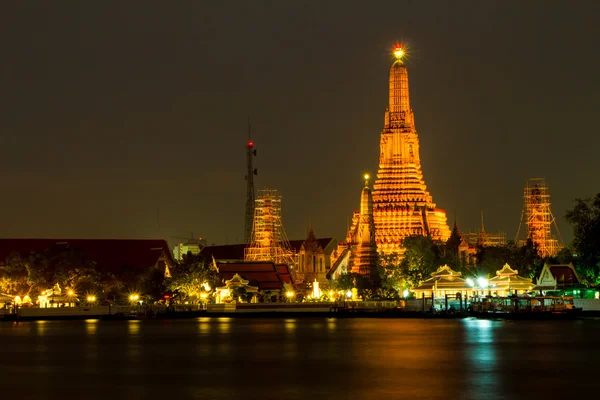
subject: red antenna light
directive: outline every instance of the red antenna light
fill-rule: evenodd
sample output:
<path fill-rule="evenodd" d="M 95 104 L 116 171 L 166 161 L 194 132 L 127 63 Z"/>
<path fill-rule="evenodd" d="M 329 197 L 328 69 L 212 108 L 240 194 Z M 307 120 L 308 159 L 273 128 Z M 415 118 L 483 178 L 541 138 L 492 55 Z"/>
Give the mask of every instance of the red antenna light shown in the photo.
<path fill-rule="evenodd" d="M 253 147 L 253 145 L 254 145 L 252 141 L 249 141 L 248 143 L 248 147 Z"/>

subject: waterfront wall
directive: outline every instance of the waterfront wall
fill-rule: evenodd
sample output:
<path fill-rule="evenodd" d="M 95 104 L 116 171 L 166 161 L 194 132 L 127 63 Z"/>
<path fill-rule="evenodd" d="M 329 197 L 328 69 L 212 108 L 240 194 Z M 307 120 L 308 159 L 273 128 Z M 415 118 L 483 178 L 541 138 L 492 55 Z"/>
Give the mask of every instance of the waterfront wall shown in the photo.
<path fill-rule="evenodd" d="M 581 307 L 583 311 L 600 311 L 600 299 L 579 299 L 575 298 L 574 301 L 574 306 L 577 307 Z"/>
<path fill-rule="evenodd" d="M 70 307 L 48 308 L 23 307 L 18 309 L 18 314 L 20 318 L 58 317 L 77 317 L 109 315 L 111 313 L 110 306 L 96 306 L 92 307 Z"/>

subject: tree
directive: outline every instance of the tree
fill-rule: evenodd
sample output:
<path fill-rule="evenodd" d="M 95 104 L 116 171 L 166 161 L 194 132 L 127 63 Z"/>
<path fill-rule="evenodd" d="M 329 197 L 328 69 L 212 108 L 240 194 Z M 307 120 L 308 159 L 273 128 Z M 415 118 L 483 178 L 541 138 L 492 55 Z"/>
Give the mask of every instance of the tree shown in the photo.
<path fill-rule="evenodd" d="M 575 251 L 576 261 L 575 265 L 581 279 L 587 284 L 596 285 L 600 284 L 600 192 L 592 199 L 575 199 L 575 206 L 567 212 L 566 217 L 567 221 L 571 224 L 574 233 L 573 248 Z"/>
<path fill-rule="evenodd" d="M 211 264 L 198 255 L 196 256 L 190 254 L 185 256 L 182 262 L 171 269 L 171 278 L 166 280 L 166 289 L 175 293 L 179 293 L 183 299 L 199 296 L 203 291 L 211 290 L 218 285 L 221 284 L 221 280 L 217 272 Z"/>

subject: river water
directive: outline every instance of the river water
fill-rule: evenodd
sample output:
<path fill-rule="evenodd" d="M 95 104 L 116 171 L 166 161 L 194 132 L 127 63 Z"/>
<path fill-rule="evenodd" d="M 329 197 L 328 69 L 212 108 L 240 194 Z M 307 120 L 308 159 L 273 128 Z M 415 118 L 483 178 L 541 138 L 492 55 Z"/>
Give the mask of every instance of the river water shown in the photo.
<path fill-rule="evenodd" d="M 487 320 L 359 319 L 300 318 L 296 319 L 201 318 L 193 320 L 106 321 L 49 321 L 0 323 L 1 350 L 0 354 L 1 388 L 4 398 L 169 399 L 456 399 L 569 399 L 598 392 L 600 381 L 600 320 L 554 321 L 491 321 Z"/>

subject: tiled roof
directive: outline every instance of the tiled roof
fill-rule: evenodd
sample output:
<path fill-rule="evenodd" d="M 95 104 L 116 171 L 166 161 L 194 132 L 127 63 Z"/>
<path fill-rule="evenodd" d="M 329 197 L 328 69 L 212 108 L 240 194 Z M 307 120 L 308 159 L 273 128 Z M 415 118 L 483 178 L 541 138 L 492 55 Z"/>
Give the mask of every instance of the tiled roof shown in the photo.
<path fill-rule="evenodd" d="M 5 263 L 7 258 L 15 252 L 25 256 L 32 252 L 61 251 L 67 249 L 79 251 L 84 259 L 96 262 L 96 270 L 104 272 L 116 272 L 123 267 L 130 267 L 136 269 L 146 269 L 155 266 L 159 258 L 164 254 L 169 264 L 173 266 L 174 262 L 166 240 L 157 239 L 56 239 L 0 239 L 0 263 Z"/>
<path fill-rule="evenodd" d="M 556 280 L 558 285 L 565 284 L 576 284 L 580 283 L 576 275 L 574 270 L 568 265 L 550 265 L 549 267 L 552 274 Z"/>
<path fill-rule="evenodd" d="M 252 286 L 258 286 L 259 290 L 279 290 L 283 288 L 283 283 L 286 282 L 292 283 L 291 275 L 285 265 L 276 265 L 270 262 L 233 262 L 231 263 L 218 263 L 219 275 L 225 280 L 231 279 L 235 274 L 239 274 L 242 278 L 248 280 Z"/>

